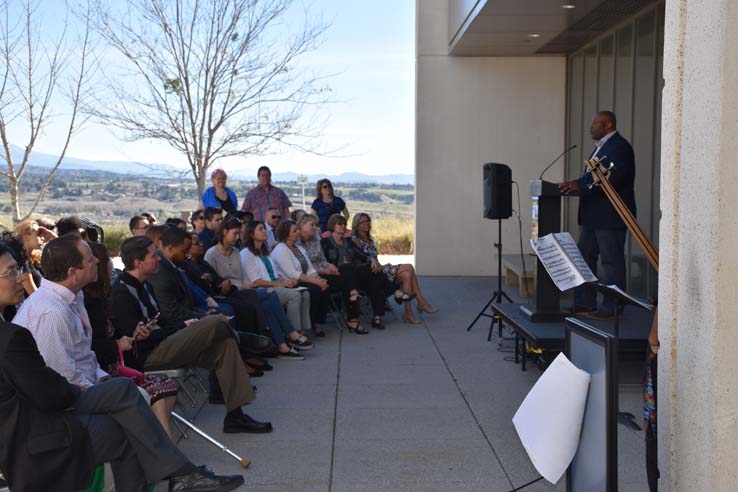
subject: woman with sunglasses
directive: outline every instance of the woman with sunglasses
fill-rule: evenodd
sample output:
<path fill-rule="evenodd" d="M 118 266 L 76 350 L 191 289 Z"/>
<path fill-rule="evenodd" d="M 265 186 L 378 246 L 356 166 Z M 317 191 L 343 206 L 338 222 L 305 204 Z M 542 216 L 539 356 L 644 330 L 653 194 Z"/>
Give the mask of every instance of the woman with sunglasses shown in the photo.
<path fill-rule="evenodd" d="M 349 212 L 343 199 L 339 197 L 335 196 L 333 187 L 331 182 L 328 178 L 319 180 L 316 185 L 316 198 L 312 203 L 310 212 L 317 217 L 320 230 L 324 232 L 327 231 L 327 223 L 329 219 L 333 214 L 340 213 L 348 220 L 349 216 Z"/>
<path fill-rule="evenodd" d="M 203 209 L 199 209 L 195 211 L 190 215 L 190 223 L 192 226 L 193 230 L 197 235 L 205 229 L 204 211 Z"/>
<path fill-rule="evenodd" d="M 347 306 L 348 324 L 349 331 L 359 334 L 368 334 L 368 330 L 361 326 L 358 303 L 360 295 L 357 289 L 357 274 L 352 264 L 345 264 L 337 266 L 327 261 L 321 246 L 321 239 L 316 227 L 317 218 L 310 214 L 305 214 L 298 222 L 299 237 L 297 245 L 305 251 L 309 260 L 313 265 L 319 275 L 327 281 L 332 292 L 342 292 L 344 304 Z"/>
<path fill-rule="evenodd" d="M 310 309 L 313 331 L 317 333 L 322 333 L 320 326 L 326 322 L 329 301 L 328 292 L 329 286 L 328 281 L 320 276 L 303 248 L 297 244 L 299 237 L 299 231 L 297 225 L 288 219 L 278 226 L 277 231 L 278 242 L 270 256 L 276 275 L 291 280 L 296 281 L 298 286 L 307 288 L 310 294 Z"/>
<path fill-rule="evenodd" d="M 398 304 L 404 304 L 405 311 L 402 317 L 404 322 L 414 324 L 421 323 L 414 316 L 412 309 L 412 300 L 417 299 L 417 308 L 419 312 L 431 314 L 437 313 L 438 309 L 432 307 L 426 300 L 421 293 L 414 268 L 411 264 L 392 265 L 392 264 L 381 265 L 378 260 L 378 256 L 375 243 L 371 235 L 371 217 L 365 213 L 355 214 L 352 224 L 352 240 L 356 248 L 369 264 L 373 272 L 383 272 L 389 281 L 399 287 L 393 297 Z"/>
<path fill-rule="evenodd" d="M 312 328 L 310 312 L 310 295 L 307 289 L 296 289 L 297 282 L 277 276 L 271 261 L 267 244 L 267 232 L 264 222 L 255 221 L 250 224 L 246 234 L 245 246 L 240 253 L 243 271 L 243 278 L 249 281 L 253 287 L 272 288 L 286 309 L 288 318 L 293 326 L 304 332 Z M 319 330 L 315 336 L 324 336 L 323 332 Z"/>

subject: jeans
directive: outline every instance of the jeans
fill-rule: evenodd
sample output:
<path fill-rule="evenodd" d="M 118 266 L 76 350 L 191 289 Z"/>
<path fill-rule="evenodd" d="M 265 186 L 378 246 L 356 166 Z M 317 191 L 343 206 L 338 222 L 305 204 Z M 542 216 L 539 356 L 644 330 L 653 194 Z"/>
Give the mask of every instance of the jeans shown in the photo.
<path fill-rule="evenodd" d="M 624 248 L 627 229 L 598 229 L 581 226 L 578 246 L 586 262 L 594 274 L 606 285 L 616 285 L 625 291 L 626 275 Z M 575 299 L 577 307 L 587 307 L 597 309 L 597 291 L 589 285 L 582 285 L 575 290 Z M 598 256 L 601 260 L 604 272 L 601 277 L 597 275 L 597 266 Z M 612 309 L 614 305 L 611 299 L 605 299 L 602 306 L 605 309 Z"/>
<path fill-rule="evenodd" d="M 266 289 L 260 288 L 256 290 L 263 310 L 267 319 L 267 323 L 270 328 L 273 340 L 278 344 L 286 343 L 286 335 L 296 330 L 290 321 L 287 317 L 277 295 L 274 291 L 270 292 Z"/>

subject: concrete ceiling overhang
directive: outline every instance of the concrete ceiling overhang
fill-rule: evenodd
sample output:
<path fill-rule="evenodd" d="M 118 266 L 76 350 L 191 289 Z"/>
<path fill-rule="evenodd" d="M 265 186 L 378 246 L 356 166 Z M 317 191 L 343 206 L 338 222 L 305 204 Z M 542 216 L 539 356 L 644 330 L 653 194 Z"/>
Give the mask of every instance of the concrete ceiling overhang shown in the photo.
<path fill-rule="evenodd" d="M 465 19 L 452 19 L 449 26 L 449 54 L 455 56 L 526 56 L 564 54 L 572 52 L 611 28 L 616 26 L 644 8 L 658 0 L 478 0 Z M 575 6 L 565 9 L 564 5 Z"/>

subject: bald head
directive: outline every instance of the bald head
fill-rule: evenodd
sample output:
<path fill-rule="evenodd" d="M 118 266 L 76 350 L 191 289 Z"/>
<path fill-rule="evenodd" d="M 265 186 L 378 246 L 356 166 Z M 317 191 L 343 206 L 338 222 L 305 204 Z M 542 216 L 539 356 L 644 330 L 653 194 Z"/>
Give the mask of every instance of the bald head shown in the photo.
<path fill-rule="evenodd" d="M 593 140 L 598 140 L 602 138 L 606 135 L 616 130 L 616 118 L 614 113 L 610 111 L 599 111 L 593 117 L 590 129 L 590 135 Z"/>

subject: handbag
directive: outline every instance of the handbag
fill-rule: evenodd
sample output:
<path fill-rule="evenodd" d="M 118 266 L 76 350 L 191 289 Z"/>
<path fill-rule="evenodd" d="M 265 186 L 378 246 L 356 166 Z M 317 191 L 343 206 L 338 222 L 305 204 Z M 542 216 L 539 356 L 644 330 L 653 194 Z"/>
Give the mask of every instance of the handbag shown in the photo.
<path fill-rule="evenodd" d="M 118 346 L 119 364 L 117 370 L 118 376 L 125 377 L 133 380 L 137 385 L 141 385 L 145 382 L 145 378 L 143 373 L 139 371 L 125 366 L 124 361 L 122 350 Z"/>

